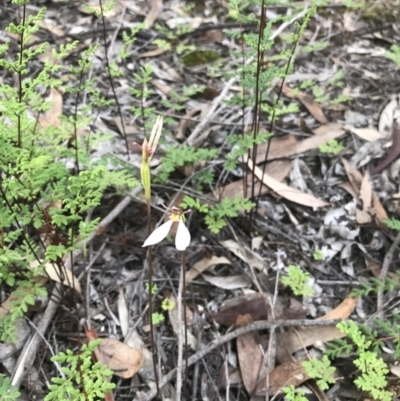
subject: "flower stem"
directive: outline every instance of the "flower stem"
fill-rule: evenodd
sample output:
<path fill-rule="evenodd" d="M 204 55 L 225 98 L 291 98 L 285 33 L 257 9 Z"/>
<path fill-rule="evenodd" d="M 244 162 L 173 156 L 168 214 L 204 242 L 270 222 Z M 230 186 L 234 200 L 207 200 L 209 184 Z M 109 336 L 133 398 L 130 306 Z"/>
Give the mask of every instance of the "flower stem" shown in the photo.
<path fill-rule="evenodd" d="M 153 363 L 153 367 L 157 392 L 157 396 L 160 397 L 160 392 L 158 376 L 157 370 L 156 355 L 154 336 L 153 314 L 152 301 L 152 272 L 153 274 L 152 267 L 152 246 L 149 246 L 147 255 L 148 263 L 148 277 L 149 299 L 149 307 L 150 329 L 150 335 L 151 351 Z M 150 199 L 147 199 L 147 227 L 148 235 L 152 234 L 151 233 L 151 208 Z"/>

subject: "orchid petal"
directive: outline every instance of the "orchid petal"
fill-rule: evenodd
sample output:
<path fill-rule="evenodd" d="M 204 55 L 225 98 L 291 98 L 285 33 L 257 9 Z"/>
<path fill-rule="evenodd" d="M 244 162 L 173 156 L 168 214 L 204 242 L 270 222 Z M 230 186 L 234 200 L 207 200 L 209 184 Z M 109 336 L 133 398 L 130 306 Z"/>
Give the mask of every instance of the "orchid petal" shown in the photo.
<path fill-rule="evenodd" d="M 149 246 L 150 245 L 154 245 L 162 241 L 168 234 L 173 223 L 173 221 L 172 220 L 168 220 L 168 221 L 160 226 L 151 233 L 142 246 L 143 247 Z"/>
<path fill-rule="evenodd" d="M 182 220 L 179 220 L 178 225 L 178 227 L 175 239 L 175 245 L 177 250 L 182 251 L 186 250 L 186 249 L 189 245 L 191 240 L 191 236 L 189 231 L 185 225 Z"/>

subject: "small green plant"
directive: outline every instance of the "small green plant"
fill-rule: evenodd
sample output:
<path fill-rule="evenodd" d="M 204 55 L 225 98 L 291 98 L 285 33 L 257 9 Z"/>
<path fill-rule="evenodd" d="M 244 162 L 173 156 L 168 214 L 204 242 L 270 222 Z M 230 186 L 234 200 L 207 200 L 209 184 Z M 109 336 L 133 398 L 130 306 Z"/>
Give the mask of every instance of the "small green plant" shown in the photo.
<path fill-rule="evenodd" d="M 111 377 L 113 372 L 101 362 L 92 363 L 92 355 L 102 340 L 95 340 L 83 345 L 80 354 L 74 354 L 70 349 L 51 358 L 52 361 L 68 365 L 61 368 L 61 370 L 65 376 L 61 378 L 53 377 L 49 392 L 44 401 L 55 401 L 72 399 L 76 401 L 94 401 L 100 398 L 104 398 L 104 395 L 112 390 L 116 385 L 108 381 L 107 378 Z"/>
<path fill-rule="evenodd" d="M 161 306 L 161 308 L 165 311 L 172 311 L 175 307 L 175 302 L 169 299 L 170 298 L 165 298 L 162 303 Z"/>
<path fill-rule="evenodd" d="M 319 146 L 320 151 L 323 153 L 333 154 L 336 155 L 343 151 L 344 150 L 344 146 L 341 143 L 334 139 L 330 139 L 326 144 L 322 145 Z"/>
<path fill-rule="evenodd" d="M 376 349 L 373 349 L 373 340 L 367 340 L 365 335 L 353 321 L 349 321 L 347 322 L 340 322 L 337 326 L 341 332 L 347 335 L 354 345 L 355 348 L 356 358 L 353 362 L 359 370 L 359 376 L 354 382 L 358 388 L 370 394 L 374 399 L 382 401 L 392 401 L 392 393 L 386 390 L 387 385 L 386 376 L 388 374 L 389 370 L 385 362 L 379 357 Z"/>
<path fill-rule="evenodd" d="M 152 287 L 151 294 L 154 295 L 157 293 L 158 289 L 158 285 L 154 283 L 152 283 Z M 149 283 L 145 283 L 145 287 L 147 292 L 149 292 Z"/>
<path fill-rule="evenodd" d="M 300 266 L 292 265 L 288 265 L 288 274 L 281 278 L 282 283 L 287 286 L 292 290 L 295 295 L 302 296 L 311 296 L 314 294 L 314 290 L 306 283 L 310 277 L 308 273 L 303 271 Z"/>
<path fill-rule="evenodd" d="M 154 312 L 153 314 L 152 312 L 152 319 L 153 325 L 157 325 L 163 322 L 165 319 L 164 315 L 158 312 Z"/>
<path fill-rule="evenodd" d="M 400 47 L 396 45 L 392 45 L 390 49 L 390 51 L 385 51 L 384 56 L 395 63 L 396 63 L 399 68 L 400 68 Z"/>
<path fill-rule="evenodd" d="M 3 376 L 4 375 L 0 374 L 0 397 L 2 401 L 16 401 L 21 394 L 17 389 L 13 388 L 11 384 L 11 380 L 7 377 Z"/>
<path fill-rule="evenodd" d="M 236 218 L 241 210 L 249 211 L 255 205 L 247 199 L 241 199 L 238 197 L 231 199 L 226 197 L 222 199 L 220 203 L 210 206 L 201 203 L 198 199 L 194 199 L 186 195 L 180 207 L 187 208 L 196 209 L 205 215 L 205 222 L 209 230 L 213 233 L 219 233 L 221 229 L 227 225 L 226 220 L 228 218 Z"/>
<path fill-rule="evenodd" d="M 323 250 L 317 249 L 316 249 L 313 254 L 313 259 L 317 261 L 320 261 L 324 259 L 324 255 L 322 251 Z"/>
<path fill-rule="evenodd" d="M 289 401 L 308 401 L 308 398 L 305 397 L 305 390 L 301 389 L 297 389 L 292 385 L 287 387 L 282 388 L 282 392 L 285 394 L 285 398 Z"/>
<path fill-rule="evenodd" d="M 386 220 L 385 219 L 384 223 L 387 227 L 396 231 L 400 231 L 400 221 L 394 218 L 390 218 L 392 219 Z"/>
<path fill-rule="evenodd" d="M 372 277 L 367 281 L 360 282 L 360 288 L 354 288 L 351 293 L 351 297 L 356 297 L 367 296 L 371 293 L 377 294 L 382 291 L 386 291 L 390 292 L 396 289 L 400 288 L 400 276 L 396 275 L 392 277 L 387 277 L 383 280 L 373 277 Z"/>
<path fill-rule="evenodd" d="M 317 380 L 317 383 L 321 390 L 325 390 L 329 389 L 330 385 L 335 383 L 334 375 L 335 369 L 326 355 L 324 355 L 321 359 L 313 358 L 309 361 L 304 361 L 302 364 L 306 371 L 309 377 Z"/>

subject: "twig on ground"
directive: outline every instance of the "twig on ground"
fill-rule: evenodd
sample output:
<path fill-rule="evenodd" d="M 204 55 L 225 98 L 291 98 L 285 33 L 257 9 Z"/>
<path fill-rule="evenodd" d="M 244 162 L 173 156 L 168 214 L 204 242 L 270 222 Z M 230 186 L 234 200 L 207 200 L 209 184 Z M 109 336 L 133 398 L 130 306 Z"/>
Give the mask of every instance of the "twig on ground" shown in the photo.
<path fill-rule="evenodd" d="M 335 326 L 341 319 L 329 320 L 306 320 L 284 320 L 286 321 L 279 320 L 274 322 L 266 321 L 259 321 L 235 330 L 219 338 L 209 345 L 192 356 L 188 359 L 188 366 L 192 365 L 220 346 L 240 336 L 253 331 L 270 329 L 275 325 L 276 328 L 306 326 Z M 159 383 L 160 389 L 175 377 L 177 373 L 177 369 L 175 368 L 162 378 Z M 143 396 L 135 398 L 134 401 L 151 401 L 157 394 L 156 390 L 151 390 Z"/>

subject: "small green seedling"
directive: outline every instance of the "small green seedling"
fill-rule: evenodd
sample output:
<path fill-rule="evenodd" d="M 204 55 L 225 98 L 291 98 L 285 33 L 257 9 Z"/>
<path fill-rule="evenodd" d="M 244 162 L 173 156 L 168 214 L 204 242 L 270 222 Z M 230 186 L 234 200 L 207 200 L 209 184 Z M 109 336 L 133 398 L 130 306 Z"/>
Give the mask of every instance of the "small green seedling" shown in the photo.
<path fill-rule="evenodd" d="M 316 249 L 313 254 L 313 257 L 315 261 L 320 261 L 324 259 L 324 255 L 322 251 L 323 250 L 317 249 Z"/>
<path fill-rule="evenodd" d="M 310 296 L 314 294 L 314 290 L 310 286 L 306 284 L 307 281 L 310 277 L 307 272 L 303 272 L 300 266 L 290 265 L 288 267 L 288 274 L 281 279 L 282 283 L 287 286 L 292 290 L 295 295 Z"/>
<path fill-rule="evenodd" d="M 339 154 L 340 152 L 344 150 L 344 146 L 340 143 L 334 139 L 330 139 L 326 144 L 320 146 L 319 148 L 322 153 L 334 154 L 335 155 Z"/>

